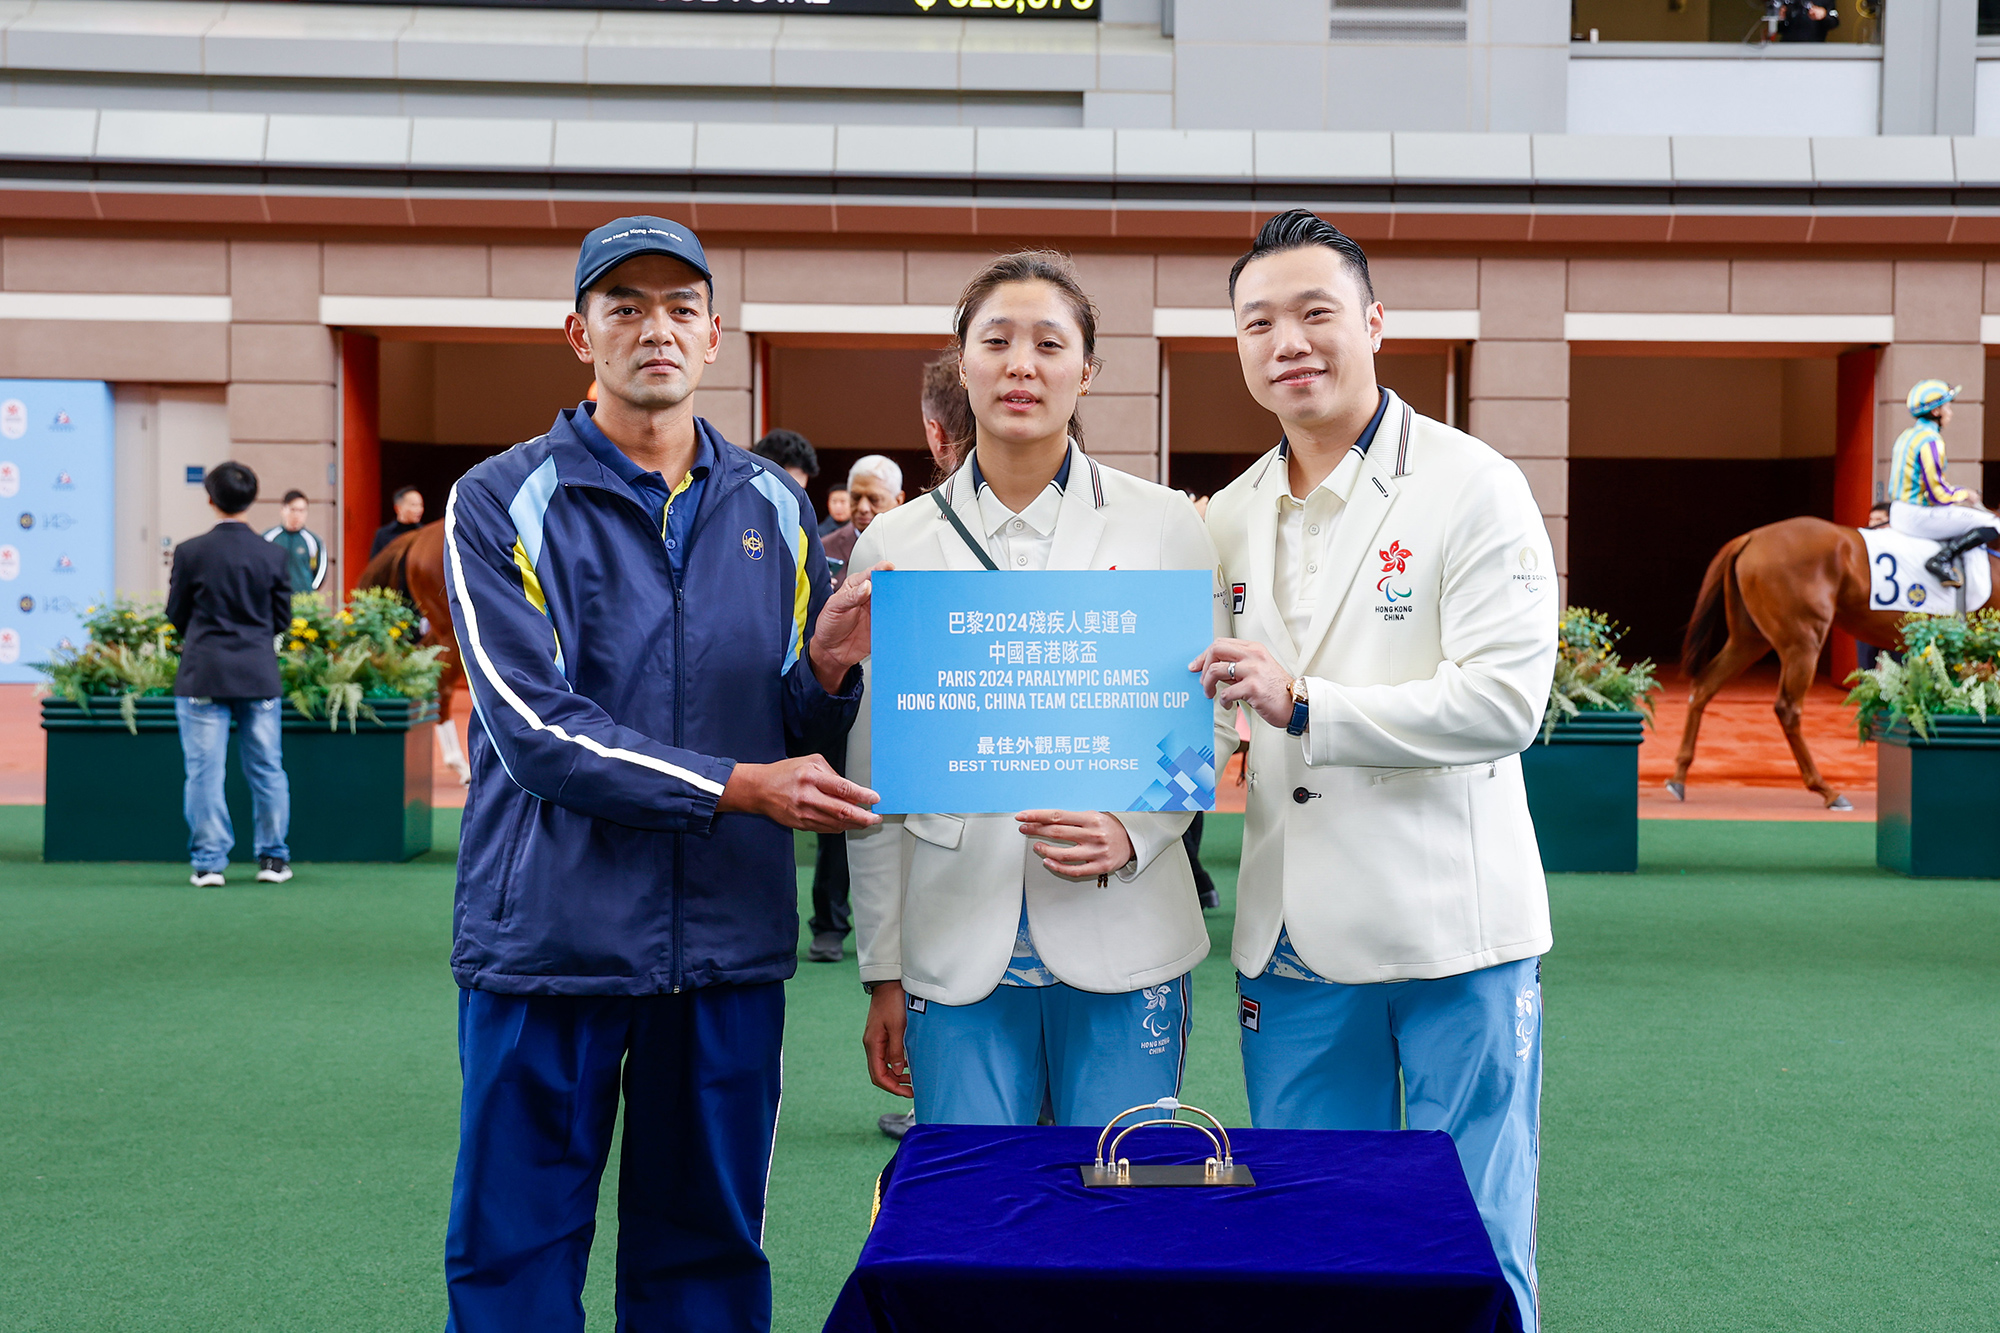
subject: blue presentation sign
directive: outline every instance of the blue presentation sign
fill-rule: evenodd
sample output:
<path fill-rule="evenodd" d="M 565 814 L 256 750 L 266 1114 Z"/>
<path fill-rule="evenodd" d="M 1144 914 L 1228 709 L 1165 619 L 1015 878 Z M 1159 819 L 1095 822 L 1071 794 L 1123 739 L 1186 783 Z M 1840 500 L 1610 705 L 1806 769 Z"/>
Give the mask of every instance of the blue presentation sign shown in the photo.
<path fill-rule="evenodd" d="M 1204 571 L 886 572 L 873 575 L 870 785 L 883 797 L 878 812 L 978 813 L 1047 808 L 1081 811 L 1194 811 L 1214 808 L 1213 707 L 1188 667 L 1212 642 L 1211 576 Z"/>
<path fill-rule="evenodd" d="M 110 389 L 103 381 L 0 380 L 0 568 L 0 683 L 40 682 L 43 678 L 29 664 L 47 660 L 55 649 L 82 644 L 83 609 L 110 596 L 114 589 L 114 417 Z"/>

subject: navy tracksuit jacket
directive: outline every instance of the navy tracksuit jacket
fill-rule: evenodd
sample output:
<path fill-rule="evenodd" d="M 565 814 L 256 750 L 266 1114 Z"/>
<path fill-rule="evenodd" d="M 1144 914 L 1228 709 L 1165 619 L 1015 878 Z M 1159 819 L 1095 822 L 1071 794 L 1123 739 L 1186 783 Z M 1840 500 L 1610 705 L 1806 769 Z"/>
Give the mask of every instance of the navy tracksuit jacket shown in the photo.
<path fill-rule="evenodd" d="M 798 929 L 792 832 L 759 815 L 715 813 L 734 762 L 767 762 L 832 747 L 852 723 L 860 692 L 858 670 L 830 697 L 811 671 L 807 647 L 830 583 L 810 506 L 794 482 L 696 419 L 708 465 L 676 579 L 657 510 L 649 512 L 617 472 L 585 405 L 562 412 L 548 434 L 475 466 L 453 489 L 446 511 L 447 588 L 477 715 L 458 869 L 452 969 L 462 991 L 459 1035 L 466 1093 L 447 1254 L 452 1329 L 580 1329 L 582 1267 L 622 1078 L 626 1100 L 618 1270 L 622 1327 L 691 1329 L 768 1327 L 770 1282 L 761 1249 L 763 1190 L 776 1114 L 784 980 L 795 973 Z"/>

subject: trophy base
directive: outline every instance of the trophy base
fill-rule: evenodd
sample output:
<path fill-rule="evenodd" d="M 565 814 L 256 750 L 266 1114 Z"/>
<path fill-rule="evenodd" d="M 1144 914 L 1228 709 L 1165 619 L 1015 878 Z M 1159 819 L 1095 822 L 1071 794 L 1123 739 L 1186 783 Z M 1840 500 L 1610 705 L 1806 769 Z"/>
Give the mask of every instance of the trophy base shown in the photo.
<path fill-rule="evenodd" d="M 1212 1174 L 1205 1165 L 1194 1163 L 1172 1164 L 1132 1164 L 1122 1176 L 1112 1165 L 1101 1168 L 1093 1164 L 1081 1164 L 1079 1168 L 1082 1184 L 1087 1187 L 1132 1188 L 1163 1187 L 1247 1187 L 1256 1184 L 1247 1165 L 1237 1162 Z"/>

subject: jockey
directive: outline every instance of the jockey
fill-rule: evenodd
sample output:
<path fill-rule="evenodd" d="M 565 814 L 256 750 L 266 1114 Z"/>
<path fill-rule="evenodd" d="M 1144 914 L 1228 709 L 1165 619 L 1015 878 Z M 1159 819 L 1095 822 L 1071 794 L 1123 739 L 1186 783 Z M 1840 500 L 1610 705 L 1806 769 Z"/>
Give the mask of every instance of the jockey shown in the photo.
<path fill-rule="evenodd" d="M 1911 388 L 1906 403 L 1917 422 L 1898 437 L 1893 450 L 1889 491 L 1891 526 L 1904 534 L 1939 541 L 1941 547 L 1925 564 L 1926 569 L 1947 586 L 1956 586 L 1950 569 L 1958 556 L 2000 539 L 1990 512 L 1980 506 L 1976 491 L 1948 485 L 1945 478 L 1947 463 L 1941 429 L 1952 417 L 1951 402 L 1960 390 L 1937 379 L 1925 379 Z"/>

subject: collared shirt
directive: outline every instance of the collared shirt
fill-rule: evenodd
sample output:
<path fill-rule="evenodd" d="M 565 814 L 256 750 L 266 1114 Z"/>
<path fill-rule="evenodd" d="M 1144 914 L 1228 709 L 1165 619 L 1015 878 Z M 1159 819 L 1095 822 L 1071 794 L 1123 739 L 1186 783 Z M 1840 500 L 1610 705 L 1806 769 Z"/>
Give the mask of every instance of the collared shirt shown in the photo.
<path fill-rule="evenodd" d="M 978 502 L 980 522 L 989 554 L 1002 570 L 1046 570 L 1052 546 L 1055 529 L 1070 470 L 1070 456 L 1066 453 L 1062 467 L 1048 485 L 1018 514 L 1010 510 L 994 495 L 979 469 L 976 451 L 971 460 L 971 478 Z M 1018 987 L 1041 988 L 1059 983 L 1040 958 L 1032 937 L 1024 898 L 1015 944 L 1001 984 Z"/>
<path fill-rule="evenodd" d="M 676 581 L 683 575 L 689 535 L 713 461 L 707 441 L 697 432 L 697 452 L 689 472 L 671 487 L 659 472 L 644 470 L 620 449 L 593 423 L 594 403 L 586 402 L 572 420 L 578 436 L 595 458 L 623 482 L 631 498 L 656 520 Z"/>
<path fill-rule="evenodd" d="M 1279 509 L 1273 595 L 1294 645 L 1304 642 L 1317 607 L 1321 572 L 1338 521 L 1357 482 L 1365 457 L 1385 414 L 1389 399 L 1387 392 L 1378 388 L 1379 400 L 1375 414 L 1341 462 L 1303 499 L 1292 496 L 1289 483 L 1277 500 Z M 1288 461 L 1289 443 L 1281 444 L 1281 460 Z"/>
<path fill-rule="evenodd" d="M 1070 470 L 1070 456 L 1066 451 L 1062 467 L 1047 486 L 1018 514 L 1008 509 L 994 494 L 979 469 L 976 451 L 971 461 L 971 478 L 977 499 L 981 529 L 990 555 L 1002 570 L 1046 570 L 1055 530 Z"/>

